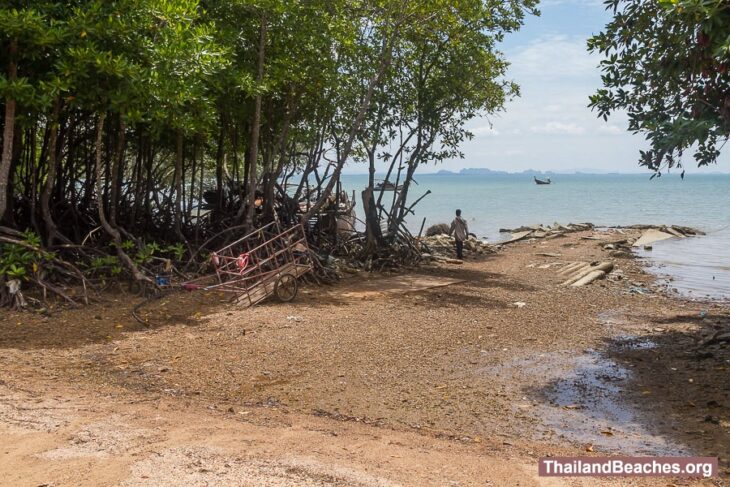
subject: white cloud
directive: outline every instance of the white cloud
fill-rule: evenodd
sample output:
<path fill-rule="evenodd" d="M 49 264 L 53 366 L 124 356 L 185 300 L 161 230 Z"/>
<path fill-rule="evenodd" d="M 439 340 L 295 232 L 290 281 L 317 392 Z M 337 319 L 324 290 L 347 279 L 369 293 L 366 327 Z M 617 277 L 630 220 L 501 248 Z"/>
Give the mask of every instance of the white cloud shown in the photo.
<path fill-rule="evenodd" d="M 489 136 L 495 136 L 499 135 L 499 131 L 497 130 L 491 125 L 488 125 L 471 128 L 468 130 L 477 137 L 484 135 Z"/>
<path fill-rule="evenodd" d="M 547 112 L 557 113 L 565 110 L 565 106 L 558 104 L 549 104 L 544 107 L 544 110 Z"/>
<path fill-rule="evenodd" d="M 538 126 L 533 126 L 530 128 L 531 132 L 538 134 L 555 135 L 582 135 L 586 133 L 585 128 L 575 123 L 567 123 L 552 121 Z"/>
<path fill-rule="evenodd" d="M 590 97 L 601 85 L 600 71 L 597 67 L 601 57 L 587 52 L 586 40 L 593 27 L 571 30 L 582 34 L 539 34 L 528 38 L 520 44 L 513 44 L 505 50 L 506 57 L 511 63 L 507 76 L 520 84 L 522 96 L 508 103 L 504 112 L 473 122 L 475 135 L 481 135 L 464 144 L 465 161 L 457 160 L 446 164 L 455 167 L 483 167 L 514 171 L 526 169 L 557 170 L 579 167 L 606 170 L 635 171 L 639 152 L 646 144 L 643 138 L 625 131 L 629 121 L 624 113 L 615 113 L 607 123 L 588 107 Z M 562 0 L 565 4 L 572 3 L 576 11 L 582 3 L 577 0 Z M 556 6 L 558 1 L 554 0 L 549 3 Z M 556 28 L 564 29 L 562 24 Z"/>
<path fill-rule="evenodd" d="M 535 38 L 527 44 L 517 48 L 507 53 L 507 57 L 511 62 L 510 75 L 514 77 L 518 83 L 528 83 L 537 79 L 544 81 L 549 80 L 564 79 L 573 77 L 592 78 L 596 76 L 599 57 L 588 52 L 586 46 L 587 38 L 583 36 L 570 36 L 558 34 L 551 34 Z"/>
<path fill-rule="evenodd" d="M 620 127 L 616 125 L 610 124 L 612 125 L 602 125 L 598 127 L 598 133 L 609 135 L 620 135 L 626 132 L 625 130 Z"/>

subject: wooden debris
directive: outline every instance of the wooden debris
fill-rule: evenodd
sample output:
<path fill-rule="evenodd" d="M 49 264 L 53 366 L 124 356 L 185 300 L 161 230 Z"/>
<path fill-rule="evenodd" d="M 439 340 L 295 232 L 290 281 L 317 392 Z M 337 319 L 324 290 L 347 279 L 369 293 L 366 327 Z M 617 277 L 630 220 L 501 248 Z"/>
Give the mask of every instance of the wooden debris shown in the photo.
<path fill-rule="evenodd" d="M 564 286 L 572 285 L 575 287 L 583 286 L 603 277 L 608 274 L 613 270 L 614 266 L 613 262 L 603 262 L 592 266 L 589 265 L 577 268 L 569 274 L 568 279 L 561 284 Z"/>
<path fill-rule="evenodd" d="M 594 228 L 593 224 L 587 223 L 562 225 L 556 222 L 551 226 L 544 226 L 540 225 L 530 226 L 525 226 L 514 229 L 500 229 L 500 233 L 512 233 L 512 238 L 500 244 L 509 244 L 529 238 L 542 239 L 551 239 L 563 236 L 568 233 L 590 230 Z"/>
<path fill-rule="evenodd" d="M 429 237 L 423 237 L 419 239 L 420 244 L 425 248 L 425 251 L 435 259 L 452 258 L 455 254 L 455 242 L 452 236 L 442 234 Z M 497 252 L 497 247 L 486 242 L 470 236 L 464 243 L 464 250 L 478 255 L 485 254 L 491 254 Z"/>
<path fill-rule="evenodd" d="M 569 264 L 559 271 L 558 274 L 562 276 L 571 274 L 577 270 L 590 266 L 585 262 L 580 261 Z"/>
<path fill-rule="evenodd" d="M 573 287 L 580 287 L 591 283 L 596 280 L 603 278 L 608 274 L 602 270 L 594 270 L 585 275 L 577 281 L 570 285 Z"/>
<path fill-rule="evenodd" d="M 521 232 L 513 233 L 511 239 L 505 242 L 502 242 L 502 244 L 508 244 L 516 242 L 524 239 L 531 235 L 535 231 L 529 230 L 531 231 L 525 231 Z"/>

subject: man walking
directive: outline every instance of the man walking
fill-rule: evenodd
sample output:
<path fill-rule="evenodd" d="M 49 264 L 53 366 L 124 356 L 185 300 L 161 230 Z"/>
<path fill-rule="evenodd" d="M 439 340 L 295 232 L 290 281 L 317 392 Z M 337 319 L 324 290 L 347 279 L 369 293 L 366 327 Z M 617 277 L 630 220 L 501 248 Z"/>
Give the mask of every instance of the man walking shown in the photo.
<path fill-rule="evenodd" d="M 453 234 L 455 238 L 456 256 L 459 259 L 463 259 L 463 243 L 468 237 L 468 226 L 466 221 L 461 216 L 461 209 L 456 209 L 456 218 L 452 221 L 449 233 L 449 236 Z"/>

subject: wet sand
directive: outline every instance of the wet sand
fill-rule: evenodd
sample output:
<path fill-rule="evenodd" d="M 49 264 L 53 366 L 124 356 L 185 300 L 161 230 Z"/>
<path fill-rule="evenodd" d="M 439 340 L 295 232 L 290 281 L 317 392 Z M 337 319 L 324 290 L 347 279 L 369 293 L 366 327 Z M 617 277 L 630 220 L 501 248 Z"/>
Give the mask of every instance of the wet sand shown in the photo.
<path fill-rule="evenodd" d="M 14 439 L 0 463 L 0 474 L 58 485 L 91 484 L 161 485 L 177 482 L 324 485 L 596 485 L 596 479 L 538 479 L 537 460 L 540 456 L 566 454 L 621 455 L 696 454 L 720 457 L 721 470 L 728 476 L 730 449 L 730 353 L 727 346 L 697 349 L 697 341 L 730 319 L 728 306 L 669 298 L 635 259 L 615 259 L 617 270 L 607 279 L 582 288 L 563 287 L 557 269 L 569 262 L 607 260 L 601 245 L 627 236 L 596 231 L 572 234 L 560 239 L 518 242 L 491 256 L 466 261 L 464 265 L 425 266 L 417 270 L 418 280 L 386 275 L 381 282 L 358 275 L 329 288 L 307 287 L 294 302 L 241 309 L 222 303 L 215 293 L 173 294 L 145 308 L 151 327 L 140 326 L 129 313 L 136 300 L 122 296 L 107 297 L 107 303 L 41 316 L 11 313 L 0 331 L 3 401 L 0 405 L 0 427 Z M 603 482 L 618 485 L 682 485 L 687 481 L 621 479 Z M 173 478 L 171 471 L 187 472 L 188 477 Z"/>

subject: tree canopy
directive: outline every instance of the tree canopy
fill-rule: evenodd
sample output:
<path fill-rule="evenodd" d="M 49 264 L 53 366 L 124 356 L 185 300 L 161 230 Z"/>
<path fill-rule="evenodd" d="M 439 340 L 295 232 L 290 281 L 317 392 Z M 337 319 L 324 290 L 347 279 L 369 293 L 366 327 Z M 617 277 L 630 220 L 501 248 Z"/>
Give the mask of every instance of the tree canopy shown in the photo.
<path fill-rule="evenodd" d="M 31 231 L 45 248 L 63 253 L 81 243 L 110 251 L 118 260 L 113 267 L 141 278 L 128 254 L 143 255 L 150 242 L 178 244 L 191 256 L 195 246 L 218 241 L 229 229 L 249 230 L 275 219 L 285 224 L 305 222 L 330 205 L 345 165 L 384 161 L 392 164 L 388 177 L 404 187 L 401 197 L 389 201 L 379 194 L 376 217 L 386 219 L 392 236 L 408 214 L 408 187 L 418 166 L 459 155 L 459 144 L 470 135 L 464 125 L 475 116 L 499 111 L 518 88 L 506 78 L 507 62 L 496 46 L 504 36 L 520 27 L 526 15 L 536 13 L 537 0 L 179 0 L 37 0 L 7 0 L 0 8 L 0 109 L 3 139 L 0 163 L 0 222 L 6 230 Z"/>
<path fill-rule="evenodd" d="M 589 39 L 589 49 L 606 57 L 601 63 L 604 87 L 591 97 L 591 105 L 604 119 L 617 110 L 626 110 L 629 118 L 629 130 L 646 135 L 651 147 L 640 154 L 640 164 L 658 173 L 664 169 L 683 166 L 682 155 L 691 150 L 698 165 L 714 164 L 730 133 L 730 4 L 722 0 L 609 0 L 604 3 L 615 15 L 603 32 Z"/>

